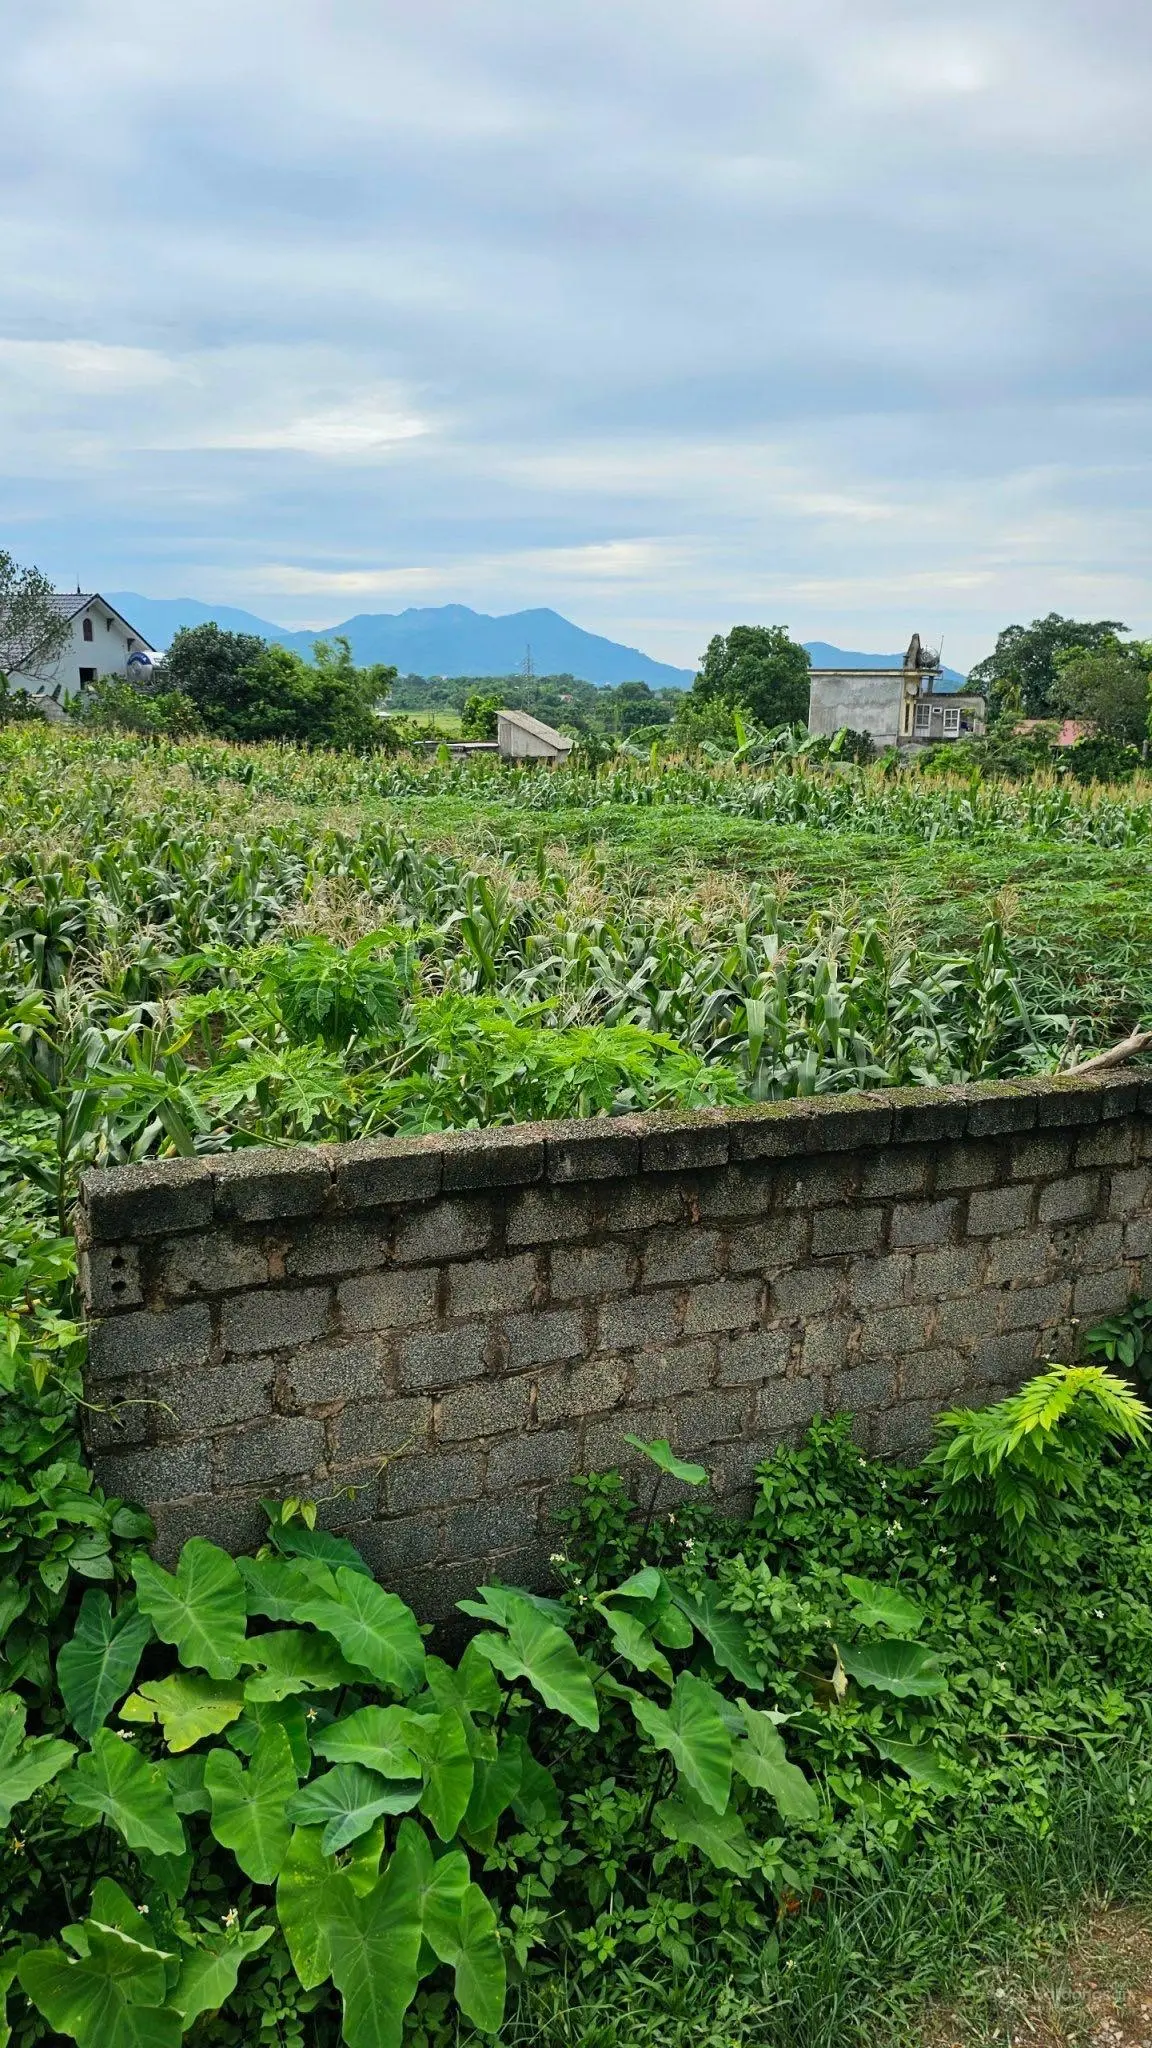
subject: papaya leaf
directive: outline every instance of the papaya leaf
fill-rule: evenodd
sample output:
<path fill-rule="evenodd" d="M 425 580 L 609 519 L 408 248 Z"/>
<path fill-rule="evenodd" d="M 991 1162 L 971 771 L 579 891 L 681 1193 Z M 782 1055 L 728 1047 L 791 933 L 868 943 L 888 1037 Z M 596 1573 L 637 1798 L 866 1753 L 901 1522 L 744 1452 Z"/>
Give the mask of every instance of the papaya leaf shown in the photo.
<path fill-rule="evenodd" d="M 582 1727 L 595 1731 L 599 1725 L 599 1715 L 590 1671 L 566 1633 L 545 1618 L 536 1608 L 518 1599 L 506 1608 L 505 1634 L 485 1633 L 472 1639 L 477 1654 L 483 1656 L 508 1679 L 524 1678 L 548 1705 Z"/>
<path fill-rule="evenodd" d="M 17 1694 L 0 1694 L 0 1827 L 8 1827 L 13 1810 L 63 1771 L 77 1754 L 73 1744 L 47 1736 L 25 1739 L 26 1708 Z"/>
<path fill-rule="evenodd" d="M 198 1536 L 185 1543 L 174 1576 L 141 1553 L 132 1562 L 139 1606 L 161 1639 L 176 1648 L 183 1665 L 204 1669 L 214 1679 L 234 1678 L 248 1653 L 245 1641 L 246 1607 L 243 1583 L 234 1562 L 220 1547 Z"/>
<path fill-rule="evenodd" d="M 657 1802 L 653 1817 L 663 1833 L 672 1841 L 697 1847 L 716 1868 L 731 1871 L 740 1876 L 747 1875 L 751 1866 L 750 1846 L 739 1816 L 733 1810 L 719 1816 L 689 1792 L 683 1796 Z"/>
<path fill-rule="evenodd" d="M 708 1476 L 706 1468 L 698 1464 L 680 1459 L 672 1450 L 667 1440 L 646 1441 L 636 1436 L 626 1434 L 623 1440 L 639 1450 L 663 1473 L 693 1487 L 706 1483 Z"/>
<path fill-rule="evenodd" d="M 811 1822 L 819 1817 L 820 1803 L 816 1790 L 800 1769 L 789 1761 L 777 1726 L 767 1715 L 753 1708 L 746 1700 L 737 1702 L 745 1729 L 745 1738 L 734 1745 L 732 1759 L 734 1769 L 748 1784 L 769 1794 L 783 1818 Z"/>
<path fill-rule="evenodd" d="M 424 1775 L 424 1788 L 419 1808 L 428 1818 L 441 1840 L 448 1841 L 454 1837 L 467 1810 L 473 1792 L 474 1768 L 464 1725 L 458 1712 L 450 1707 L 433 1716 L 409 1714 L 407 1724 L 407 1741 L 418 1759 Z"/>
<path fill-rule="evenodd" d="M 846 1672 L 860 1684 L 899 1697 L 934 1697 L 945 1690 L 946 1679 L 935 1659 L 923 1648 L 911 1642 L 891 1639 L 854 1645 L 839 1651 L 839 1660 Z"/>
<path fill-rule="evenodd" d="M 220 1747 L 208 1753 L 203 1780 L 211 1801 L 211 1831 L 216 1840 L 232 1851 L 242 1871 L 255 1882 L 269 1885 L 278 1876 L 292 1836 L 286 1811 L 298 1782 L 288 1737 L 283 1728 L 271 1726 L 259 1737 L 247 1771 L 234 1751 Z"/>
<path fill-rule="evenodd" d="M 236 1933 L 194 1950 L 184 1964 L 175 1987 L 169 1994 L 169 2001 L 180 2015 L 186 2029 L 205 2012 L 217 2012 L 234 1993 L 243 1963 L 266 1944 L 274 1931 L 270 1926 Z"/>
<path fill-rule="evenodd" d="M 669 1707 L 666 1711 L 635 1691 L 629 1694 L 634 1719 L 656 1745 L 669 1752 L 686 1784 L 716 1813 L 723 1813 L 729 1802 L 732 1767 L 732 1740 L 718 1705 L 718 1696 L 711 1686 L 690 1673 L 681 1673 L 676 1681 Z"/>
<path fill-rule="evenodd" d="M 316 1989 L 332 1972 L 328 1933 L 332 1889 L 338 1878 L 332 1862 L 321 1849 L 322 1828 L 295 1826 L 276 1884 L 276 1912 L 296 1975 L 305 1990 Z"/>
<path fill-rule="evenodd" d="M 387 1778 L 414 1779 L 421 1773 L 408 1738 L 409 1725 L 413 1717 L 406 1709 L 396 1706 L 382 1708 L 369 1705 L 331 1723 L 313 1737 L 313 1747 L 317 1755 L 332 1763 L 357 1763 Z"/>
<path fill-rule="evenodd" d="M 164 1857 L 184 1855 L 186 1847 L 184 1829 L 163 1770 L 140 1755 L 130 1743 L 106 1728 L 95 1732 L 90 1752 L 79 1759 L 72 1772 L 69 1787 L 70 1804 L 77 1813 L 105 1820 L 115 1827 L 130 1848 Z"/>
<path fill-rule="evenodd" d="M 845 1573 L 843 1581 L 856 1606 L 852 1618 L 855 1625 L 868 1628 L 882 1627 L 901 1637 L 912 1637 L 919 1633 L 925 1619 L 925 1610 L 897 1589 L 877 1585 L 869 1580 Z"/>
<path fill-rule="evenodd" d="M 335 1573 L 336 1596 L 314 1595 L 299 1607 L 297 1616 L 334 1638 L 349 1662 L 369 1673 L 381 1685 L 406 1696 L 420 1688 L 424 1673 L 424 1645 L 413 1613 L 397 1595 L 386 1591 L 362 1573 L 342 1565 Z"/>
<path fill-rule="evenodd" d="M 251 1702 L 276 1702 L 302 1691 L 330 1691 L 362 1681 L 362 1676 L 340 1653 L 333 1641 L 300 1629 L 275 1630 L 247 1640 L 244 1659 L 258 1668 L 244 1683 L 245 1699 Z"/>
<path fill-rule="evenodd" d="M 928 1743 L 910 1743 L 872 1735 L 871 1740 L 881 1757 L 894 1764 L 912 1780 L 944 1794 L 956 1795 L 963 1787 L 960 1773 Z"/>
<path fill-rule="evenodd" d="M 707 1640 L 717 1663 L 730 1672 L 743 1685 L 753 1690 L 763 1690 L 764 1680 L 751 1657 L 744 1627 L 739 1617 L 724 1607 L 719 1589 L 714 1582 L 705 1580 L 697 1593 L 691 1593 L 674 1582 L 670 1582 L 671 1597 L 676 1607 Z"/>
<path fill-rule="evenodd" d="M 119 1717 L 127 1722 L 146 1724 L 159 1721 L 169 1750 L 175 1753 L 187 1750 L 206 1735 L 219 1733 L 239 1716 L 243 1708 L 243 1689 L 239 1682 L 214 1680 L 199 1672 L 177 1671 L 165 1679 L 147 1683 L 125 1700 Z"/>
<path fill-rule="evenodd" d="M 409 1812 L 421 1798 L 422 1784 L 388 1780 L 357 1763 L 340 1764 L 305 1786 L 288 1801 L 286 1819 L 305 1827 L 322 1827 L 321 1848 L 329 1856 L 363 1835 L 382 1814 Z"/>
<path fill-rule="evenodd" d="M 57 1679 L 71 1725 L 85 1741 L 104 1723 L 112 1707 L 131 1687 L 143 1650 L 152 1637 L 152 1624 L 131 1599 L 114 1612 L 108 1593 L 90 1588 L 83 1596 L 73 1637 L 58 1651 Z"/>
<path fill-rule="evenodd" d="M 401 2048 L 404 2017 L 413 2000 L 418 1984 L 418 1961 L 422 1936 L 416 1860 L 404 1841 L 399 1843 L 377 1885 L 359 1897 L 345 1876 L 336 1878 L 329 1898 L 327 1922 L 333 1977 L 343 2004 L 343 2038 L 348 2048 Z"/>

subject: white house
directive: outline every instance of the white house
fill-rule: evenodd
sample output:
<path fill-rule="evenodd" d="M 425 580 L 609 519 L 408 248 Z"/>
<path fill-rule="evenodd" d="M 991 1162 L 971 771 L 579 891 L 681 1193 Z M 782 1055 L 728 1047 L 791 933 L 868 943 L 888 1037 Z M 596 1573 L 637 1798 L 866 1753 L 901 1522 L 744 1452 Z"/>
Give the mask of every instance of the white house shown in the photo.
<path fill-rule="evenodd" d="M 61 698 L 73 696 L 86 685 L 105 675 L 125 676 L 131 654 L 154 652 L 148 640 L 99 594 L 55 592 L 54 603 L 58 613 L 70 623 L 71 636 L 50 675 L 31 679 L 14 672 L 9 681 L 39 696 Z"/>

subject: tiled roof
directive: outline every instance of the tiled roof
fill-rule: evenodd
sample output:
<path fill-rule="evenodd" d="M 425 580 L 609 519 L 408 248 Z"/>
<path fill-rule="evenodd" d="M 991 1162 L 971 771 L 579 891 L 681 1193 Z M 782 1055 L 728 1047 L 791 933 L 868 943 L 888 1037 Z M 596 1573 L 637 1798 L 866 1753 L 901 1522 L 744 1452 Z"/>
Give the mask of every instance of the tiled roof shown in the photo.
<path fill-rule="evenodd" d="M 60 616 L 67 619 L 72 618 L 94 601 L 96 593 L 68 592 L 57 591 L 50 594 L 49 602 L 53 610 Z"/>

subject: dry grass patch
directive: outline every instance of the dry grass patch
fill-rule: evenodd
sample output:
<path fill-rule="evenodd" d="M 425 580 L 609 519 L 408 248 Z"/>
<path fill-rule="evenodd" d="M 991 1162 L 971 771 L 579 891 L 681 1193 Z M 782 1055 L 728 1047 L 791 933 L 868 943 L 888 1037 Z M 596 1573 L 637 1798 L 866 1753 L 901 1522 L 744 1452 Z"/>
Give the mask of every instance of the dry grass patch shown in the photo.
<path fill-rule="evenodd" d="M 1152 1916 L 1146 1911 L 1114 1908 L 1094 1912 L 1065 1951 L 1040 1957 L 1029 1969 L 981 1988 L 963 2004 L 936 2012 L 926 2023 L 920 2048 L 1152 2048 Z"/>

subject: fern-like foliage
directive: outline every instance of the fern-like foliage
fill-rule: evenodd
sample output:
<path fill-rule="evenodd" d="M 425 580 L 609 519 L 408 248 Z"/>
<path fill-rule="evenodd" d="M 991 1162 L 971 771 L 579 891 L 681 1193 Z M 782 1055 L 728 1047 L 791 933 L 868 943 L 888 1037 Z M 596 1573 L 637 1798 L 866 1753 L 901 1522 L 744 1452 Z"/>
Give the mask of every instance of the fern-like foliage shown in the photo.
<path fill-rule="evenodd" d="M 941 1492 L 948 1505 L 967 1520 L 991 1515 L 1016 1536 L 1049 1522 L 1053 1505 L 1067 1494 L 1080 1496 L 1105 1445 L 1111 1441 L 1139 1442 L 1147 1435 L 1152 1415 L 1130 1386 L 1097 1365 L 1053 1365 L 1014 1395 L 982 1410 L 960 1409 L 945 1412 L 936 1420 L 939 1439 L 928 1460 L 938 1468 Z"/>

